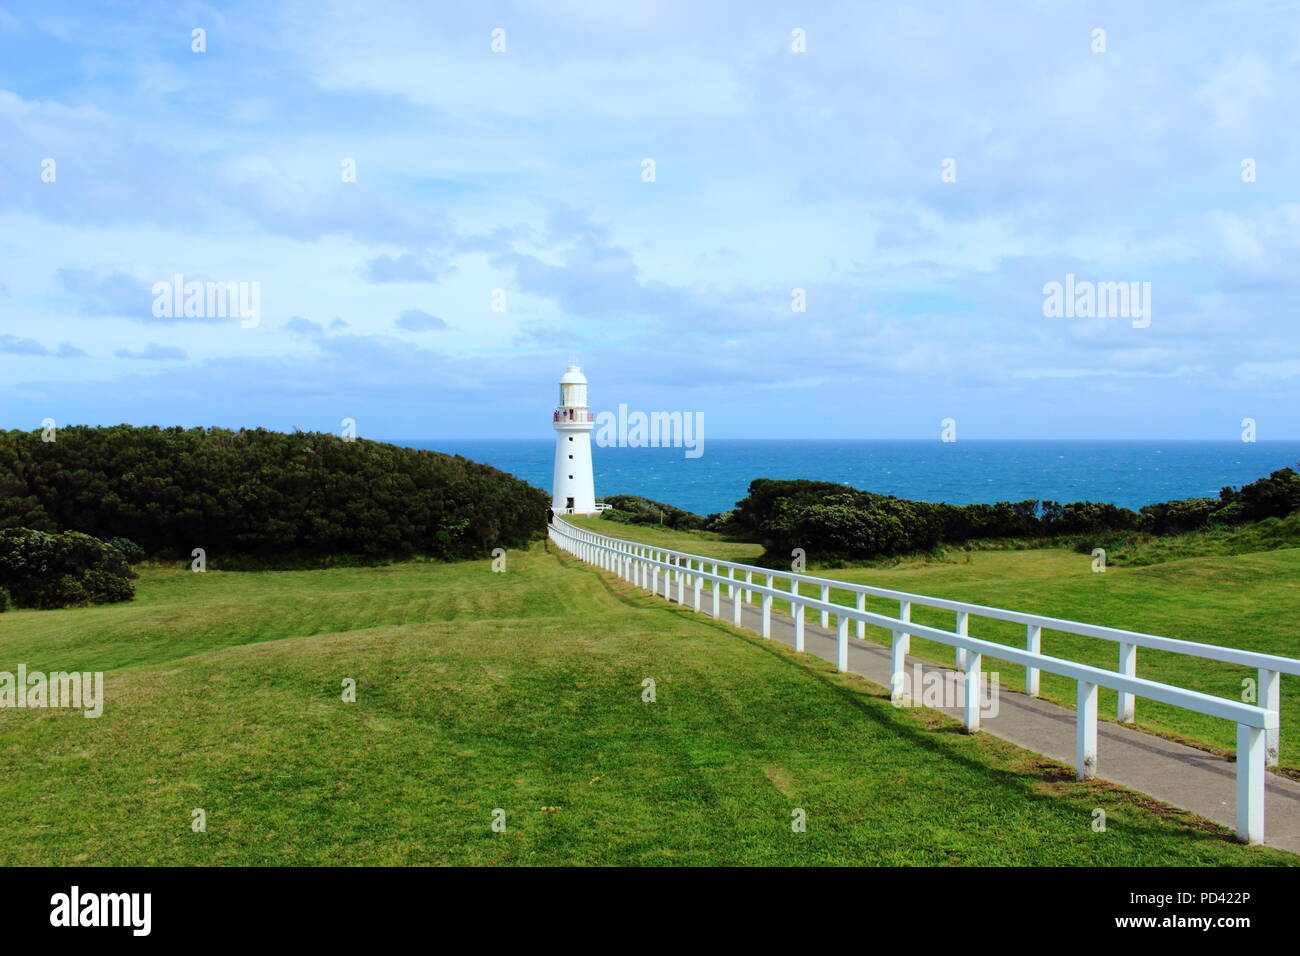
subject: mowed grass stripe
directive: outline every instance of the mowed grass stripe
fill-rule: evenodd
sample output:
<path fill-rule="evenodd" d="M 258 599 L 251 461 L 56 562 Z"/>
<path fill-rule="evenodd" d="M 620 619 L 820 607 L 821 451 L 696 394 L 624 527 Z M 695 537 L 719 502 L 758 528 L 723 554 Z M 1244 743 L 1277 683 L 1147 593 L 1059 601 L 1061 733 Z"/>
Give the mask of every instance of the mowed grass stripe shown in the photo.
<path fill-rule="evenodd" d="M 489 560 L 453 564 L 419 562 L 382 568 L 334 569 L 312 572 L 200 573 L 174 568 L 145 567 L 137 584 L 138 599 L 128 604 L 52 611 L 21 611 L 0 615 L 0 669 L 15 670 L 19 662 L 44 670 L 71 668 L 102 670 L 173 660 L 221 647 L 394 624 L 500 618 L 511 619 L 562 614 L 578 600 L 565 594 L 563 586 L 554 591 L 534 587 L 526 567 L 504 574 L 492 573 Z"/>

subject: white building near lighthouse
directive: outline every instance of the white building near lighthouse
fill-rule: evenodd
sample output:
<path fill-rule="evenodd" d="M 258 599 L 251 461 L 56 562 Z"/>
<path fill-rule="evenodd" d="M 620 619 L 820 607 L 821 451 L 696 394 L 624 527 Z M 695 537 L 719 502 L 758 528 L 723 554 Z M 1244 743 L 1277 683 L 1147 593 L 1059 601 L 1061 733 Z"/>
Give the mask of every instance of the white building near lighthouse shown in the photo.
<path fill-rule="evenodd" d="M 556 448 L 552 490 L 552 508 L 557 514 L 596 514 L 590 434 L 594 426 L 594 416 L 588 408 L 587 380 L 577 364 L 570 364 L 560 381 L 560 402 L 553 415 L 553 425 L 556 432 Z"/>

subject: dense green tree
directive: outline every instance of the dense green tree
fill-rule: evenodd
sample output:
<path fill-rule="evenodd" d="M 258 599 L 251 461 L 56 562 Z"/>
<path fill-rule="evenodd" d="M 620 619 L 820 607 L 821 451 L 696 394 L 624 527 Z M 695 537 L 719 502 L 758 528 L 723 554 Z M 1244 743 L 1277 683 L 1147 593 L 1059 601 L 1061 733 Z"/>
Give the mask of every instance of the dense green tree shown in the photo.
<path fill-rule="evenodd" d="M 103 539 L 128 538 L 154 557 L 188 558 L 193 548 L 203 547 L 213 561 L 251 556 L 268 563 L 345 556 L 379 559 L 423 555 L 445 558 L 477 557 L 492 547 L 519 547 L 542 532 L 548 503 L 547 495 L 517 478 L 465 458 L 360 439 L 349 441 L 324 433 L 121 426 L 103 428 L 64 426 L 54 442 L 44 442 L 40 432 L 0 432 L 0 527 L 79 531 Z"/>

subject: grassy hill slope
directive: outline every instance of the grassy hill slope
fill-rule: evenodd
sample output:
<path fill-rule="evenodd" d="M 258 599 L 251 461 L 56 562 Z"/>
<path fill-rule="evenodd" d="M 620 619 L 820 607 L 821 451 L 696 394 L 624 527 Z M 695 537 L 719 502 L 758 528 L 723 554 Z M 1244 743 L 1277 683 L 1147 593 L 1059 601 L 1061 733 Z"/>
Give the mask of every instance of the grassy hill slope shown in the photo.
<path fill-rule="evenodd" d="M 1075 784 L 1069 772 L 987 736 L 967 737 L 939 715 L 893 709 L 881 689 L 654 599 L 539 545 L 510 554 L 506 573 L 491 573 L 489 562 L 409 564 L 303 572 L 203 574 L 146 566 L 132 604 L 42 612 L 14 612 L 0 617 L 0 668 L 94 668 L 108 671 L 104 716 L 94 721 L 69 711 L 0 711 L 0 864 L 1125 864 L 1297 864 L 1300 856 L 1234 844 L 1223 830 L 1102 783 Z M 357 680 L 357 702 L 340 700 L 341 680 Z M 191 832 L 193 808 L 207 811 L 207 833 Z M 1091 830 L 1096 806 L 1108 812 L 1106 833 Z M 807 832 L 790 830 L 796 808 L 807 813 Z M 644 679 L 656 681 L 657 701 L 642 702 Z M 489 827 L 496 807 L 505 810 L 506 832 Z"/>

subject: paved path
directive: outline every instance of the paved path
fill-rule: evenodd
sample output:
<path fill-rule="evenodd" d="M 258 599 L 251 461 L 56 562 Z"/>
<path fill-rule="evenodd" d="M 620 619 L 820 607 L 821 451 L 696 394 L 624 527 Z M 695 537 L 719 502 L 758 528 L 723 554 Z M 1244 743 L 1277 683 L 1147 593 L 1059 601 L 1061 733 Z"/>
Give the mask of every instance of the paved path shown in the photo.
<path fill-rule="evenodd" d="M 1098 721 L 1098 776 L 1195 813 L 1235 830 L 1235 761 L 1108 721 Z M 1073 767 L 1075 758 L 1075 710 L 1002 687 L 997 716 L 983 716 L 980 729 Z M 1273 773 L 1266 774 L 1265 845 L 1300 853 L 1300 783 Z M 888 689 L 891 683 L 890 648 L 849 637 L 848 670 Z M 834 664 L 836 657 L 836 631 L 814 626 L 820 615 L 807 611 L 804 649 Z M 772 610 L 771 637 L 793 647 L 796 638 L 793 618 Z M 742 605 L 742 626 L 761 634 L 761 607 L 756 603 Z M 923 673 L 954 674 L 953 670 L 908 656 L 907 672 L 920 665 Z M 722 590 L 719 618 L 729 624 L 733 619 L 732 602 Z M 705 588 L 701 595 L 701 613 L 712 614 L 712 593 Z M 935 708 L 961 720 L 961 697 L 956 706 Z M 694 590 L 687 587 L 685 607 L 693 607 Z"/>

